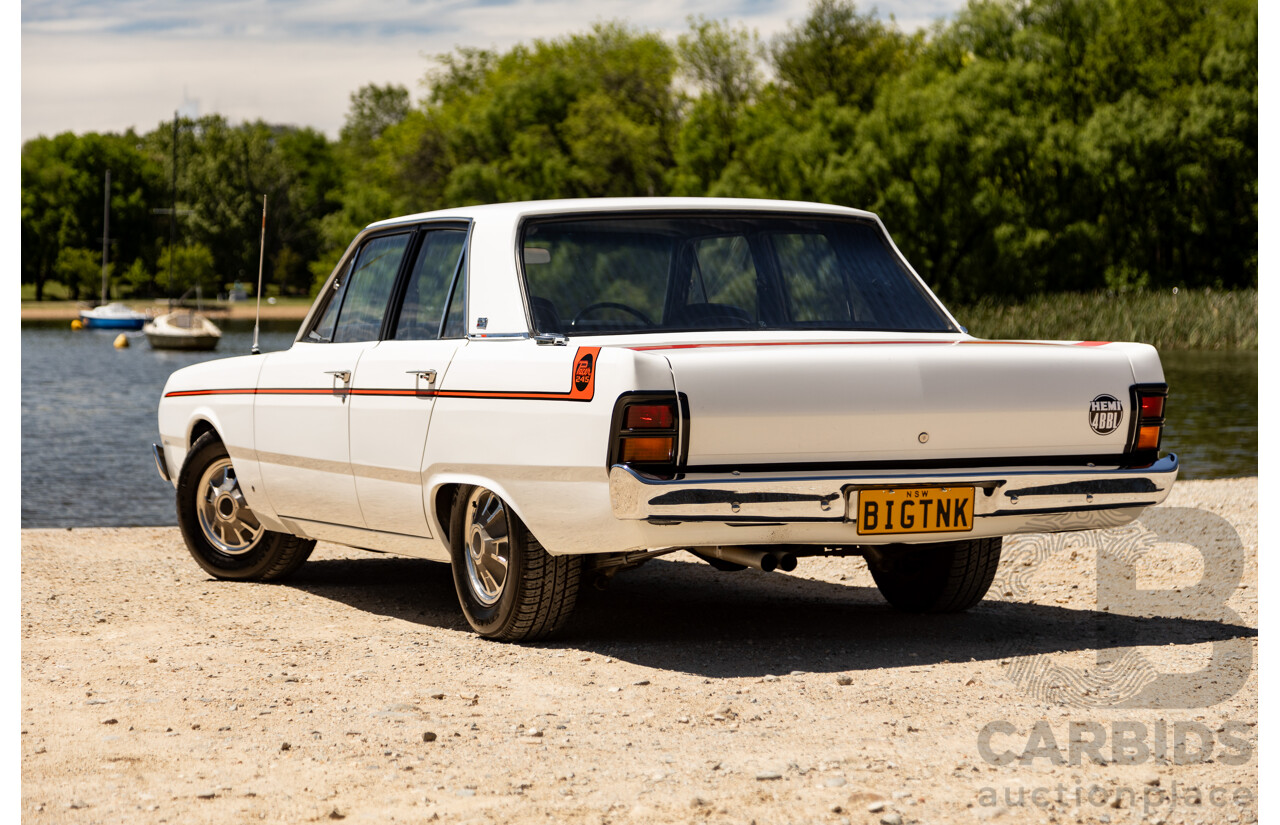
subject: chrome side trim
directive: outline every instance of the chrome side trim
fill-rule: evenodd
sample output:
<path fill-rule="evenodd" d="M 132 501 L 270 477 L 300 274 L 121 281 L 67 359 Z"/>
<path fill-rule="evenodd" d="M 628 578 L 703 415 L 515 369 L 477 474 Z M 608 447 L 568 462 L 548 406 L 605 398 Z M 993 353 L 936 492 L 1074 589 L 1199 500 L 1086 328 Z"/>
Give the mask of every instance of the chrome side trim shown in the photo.
<path fill-rule="evenodd" d="M 160 445 L 153 443 L 152 448 L 153 456 L 157 470 L 161 478 L 166 482 L 172 483 L 173 481 L 168 468 L 163 449 Z"/>
<path fill-rule="evenodd" d="M 398 554 L 438 561 L 449 561 L 450 557 L 446 547 L 440 542 L 429 537 L 386 532 L 285 516 L 281 516 L 280 520 L 291 534 L 345 545 L 357 548 Z"/>

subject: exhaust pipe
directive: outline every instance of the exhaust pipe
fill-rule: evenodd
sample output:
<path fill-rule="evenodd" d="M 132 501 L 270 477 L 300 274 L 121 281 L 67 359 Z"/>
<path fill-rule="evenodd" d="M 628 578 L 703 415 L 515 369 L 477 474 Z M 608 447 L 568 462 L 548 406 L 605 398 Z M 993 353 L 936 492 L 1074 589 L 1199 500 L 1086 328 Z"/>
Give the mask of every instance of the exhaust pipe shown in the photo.
<path fill-rule="evenodd" d="M 715 547 L 703 548 L 698 552 L 720 560 L 768 572 L 779 571 L 790 572 L 797 568 L 797 558 L 793 553 L 785 551 L 773 551 L 735 546 L 719 546 Z"/>
<path fill-rule="evenodd" d="M 766 572 L 771 572 L 779 568 L 779 559 L 771 553 L 743 547 L 727 546 L 723 547 L 717 546 L 703 549 L 702 552 L 709 556 L 728 562 L 760 570 Z M 792 562 L 794 568 L 794 558 Z"/>

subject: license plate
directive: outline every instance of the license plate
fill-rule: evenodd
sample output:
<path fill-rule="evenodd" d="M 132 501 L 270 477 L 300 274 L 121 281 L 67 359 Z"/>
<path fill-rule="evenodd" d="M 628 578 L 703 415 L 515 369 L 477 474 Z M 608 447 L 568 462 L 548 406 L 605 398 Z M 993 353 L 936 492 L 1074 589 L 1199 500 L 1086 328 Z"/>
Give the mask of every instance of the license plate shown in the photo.
<path fill-rule="evenodd" d="M 864 489 L 857 492 L 856 522 L 858 535 L 890 535 L 941 532 L 965 532 L 972 531 L 975 487 L 949 487 Z"/>

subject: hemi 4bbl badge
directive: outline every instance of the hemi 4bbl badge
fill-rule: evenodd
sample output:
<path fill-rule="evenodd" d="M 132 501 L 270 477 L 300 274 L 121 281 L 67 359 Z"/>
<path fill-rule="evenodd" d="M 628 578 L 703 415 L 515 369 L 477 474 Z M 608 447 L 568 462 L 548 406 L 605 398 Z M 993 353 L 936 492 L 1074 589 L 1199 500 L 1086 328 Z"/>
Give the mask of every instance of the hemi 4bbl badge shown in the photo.
<path fill-rule="evenodd" d="M 1123 405 L 1119 400 L 1108 394 L 1100 394 L 1090 402 L 1089 411 L 1089 423 L 1093 431 L 1099 435 L 1108 435 L 1114 432 L 1120 425 L 1123 419 Z"/>

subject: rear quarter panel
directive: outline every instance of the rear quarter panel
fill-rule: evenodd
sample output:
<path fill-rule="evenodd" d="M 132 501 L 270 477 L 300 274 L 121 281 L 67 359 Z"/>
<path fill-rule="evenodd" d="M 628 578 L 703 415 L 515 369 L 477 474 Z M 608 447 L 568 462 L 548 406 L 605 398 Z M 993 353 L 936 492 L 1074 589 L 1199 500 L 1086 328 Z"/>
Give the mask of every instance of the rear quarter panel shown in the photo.
<path fill-rule="evenodd" d="M 619 531 L 637 530 L 637 525 L 621 523 L 613 516 L 609 496 L 607 457 L 614 404 L 621 394 L 634 390 L 673 390 L 670 370 L 664 357 L 604 346 L 595 356 L 594 385 L 590 399 L 568 397 L 582 349 L 592 345 L 582 338 L 567 346 L 539 346 L 531 340 L 474 340 L 455 355 L 434 411 L 424 459 L 424 492 L 434 534 L 444 536 L 450 513 L 435 511 L 435 494 L 443 484 L 477 484 L 502 495 L 550 553 L 592 552 L 592 536 L 612 536 L 616 545 Z M 510 397 L 468 395 L 474 392 L 501 392 Z M 526 396 L 552 394 L 544 399 Z"/>

